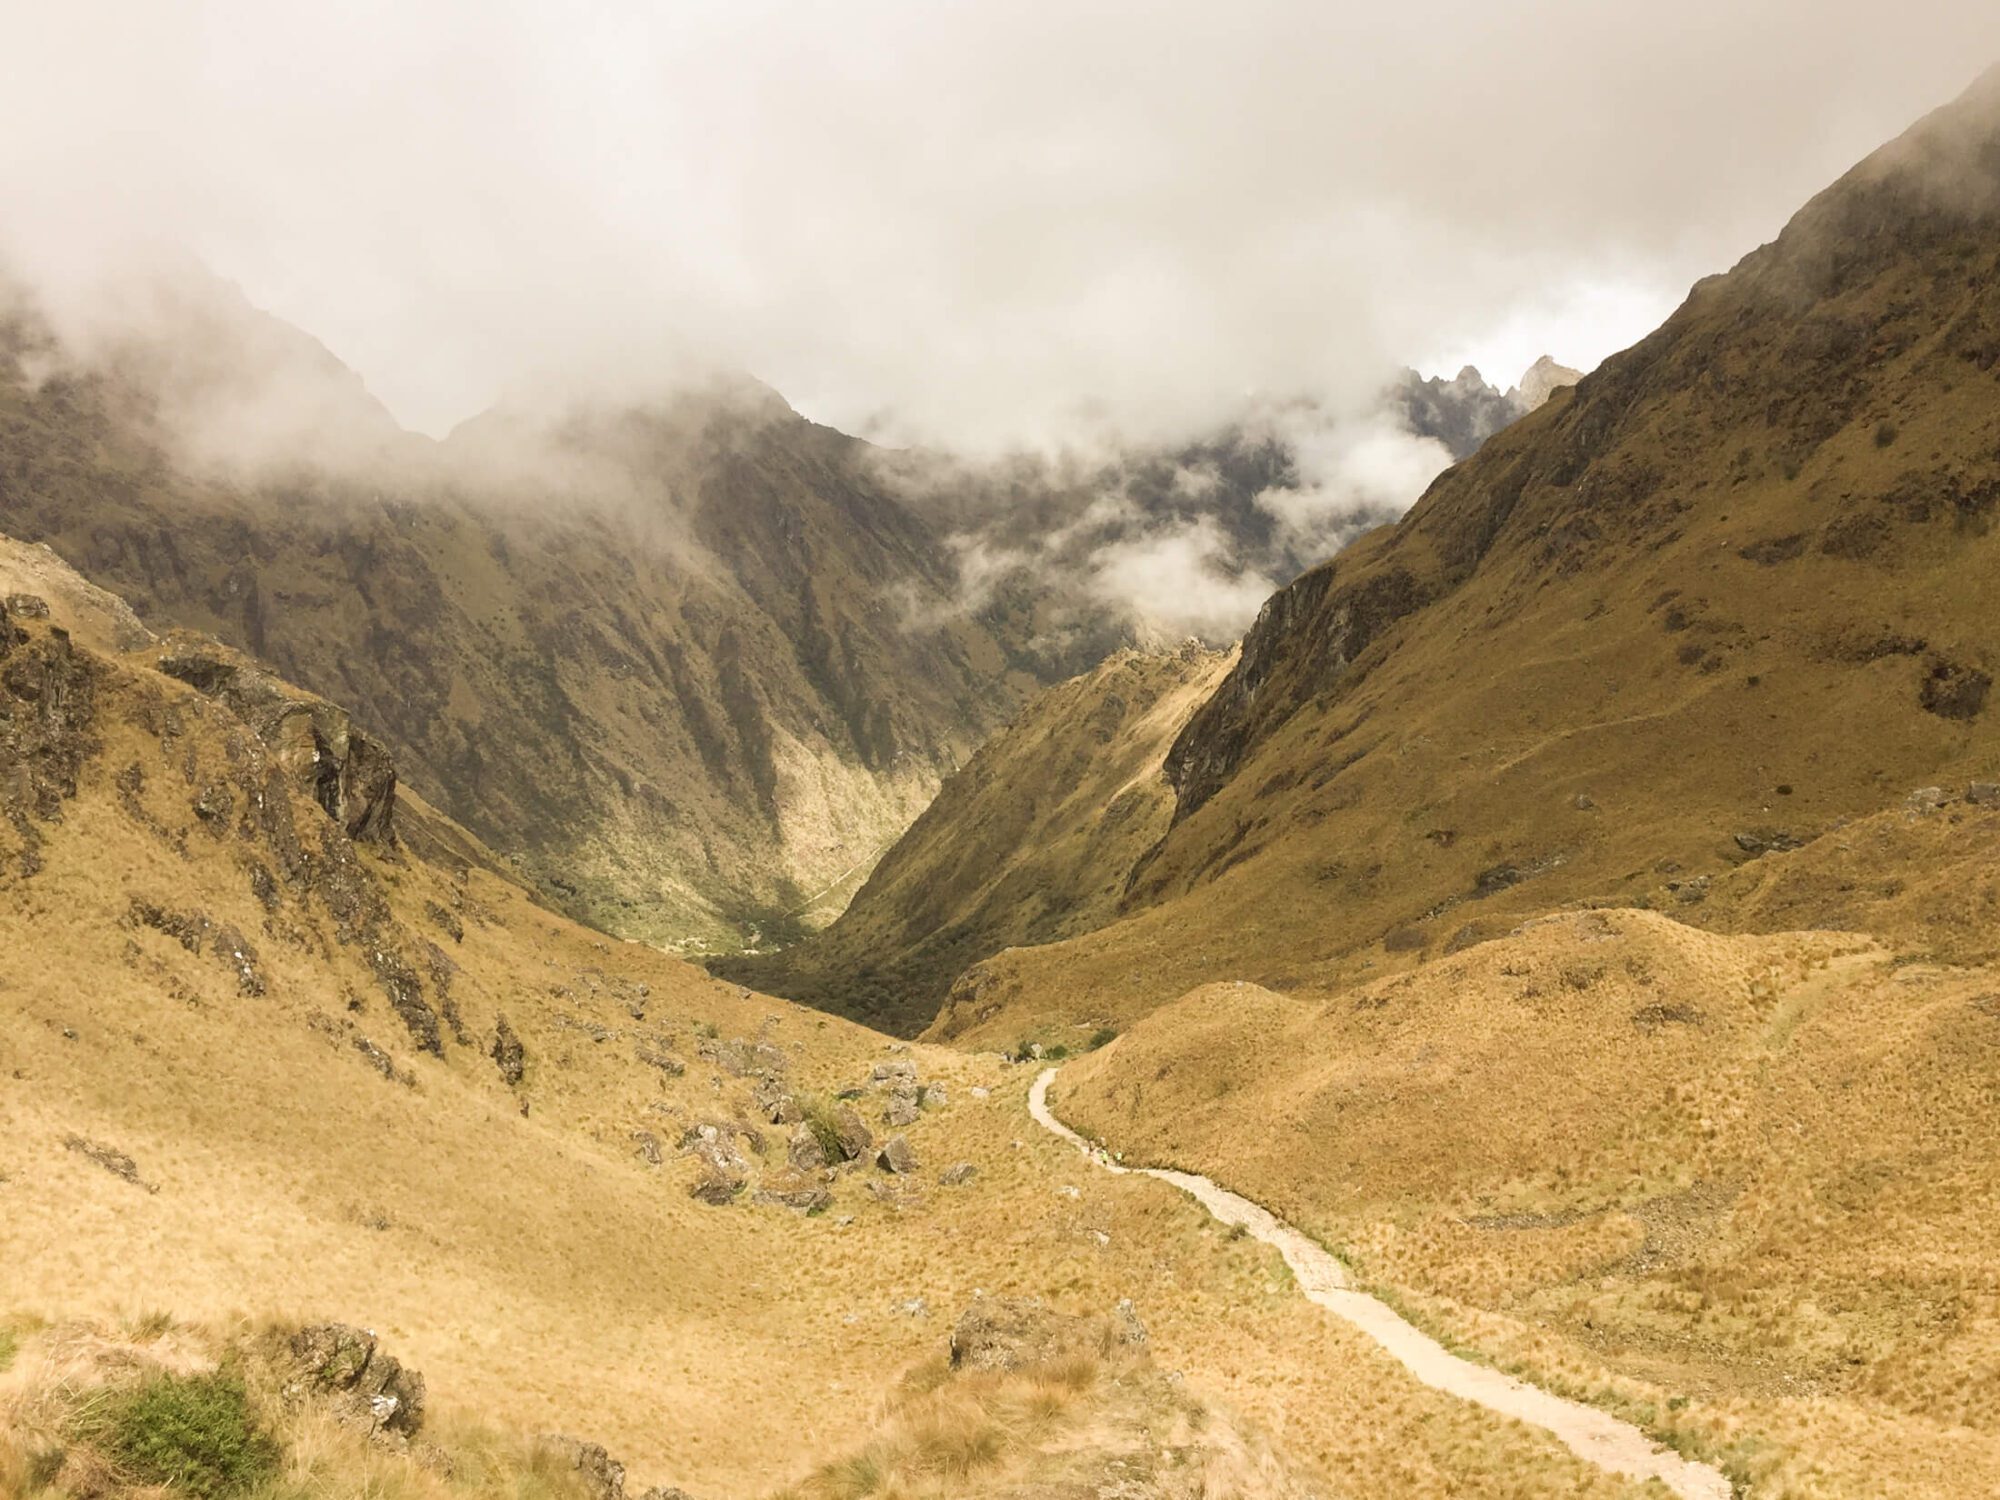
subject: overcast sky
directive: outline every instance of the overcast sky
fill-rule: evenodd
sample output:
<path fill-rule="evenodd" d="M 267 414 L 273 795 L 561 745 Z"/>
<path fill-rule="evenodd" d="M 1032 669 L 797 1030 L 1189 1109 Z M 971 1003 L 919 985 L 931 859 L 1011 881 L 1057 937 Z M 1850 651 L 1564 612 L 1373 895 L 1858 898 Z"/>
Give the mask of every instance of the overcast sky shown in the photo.
<path fill-rule="evenodd" d="M 151 245 L 184 244 L 264 306 L 318 334 L 409 425 L 439 433 L 530 371 L 558 369 L 645 379 L 686 352 L 753 370 L 810 414 L 852 429 L 967 446 L 1059 437 L 1083 415 L 1139 434 L 1185 431 L 1255 391 L 1352 395 L 1398 362 L 1449 373 L 1471 360 L 1504 384 L 1542 350 L 1586 366 L 1649 330 L 1700 276 L 1768 238 L 1805 197 L 2000 58 L 2000 7 L 1991 0 L 1496 0 L 1354 5 L 1341 0 L 976 0 L 539 0 L 232 0 L 0 0 L 0 200 L 17 259 L 68 270 Z"/>

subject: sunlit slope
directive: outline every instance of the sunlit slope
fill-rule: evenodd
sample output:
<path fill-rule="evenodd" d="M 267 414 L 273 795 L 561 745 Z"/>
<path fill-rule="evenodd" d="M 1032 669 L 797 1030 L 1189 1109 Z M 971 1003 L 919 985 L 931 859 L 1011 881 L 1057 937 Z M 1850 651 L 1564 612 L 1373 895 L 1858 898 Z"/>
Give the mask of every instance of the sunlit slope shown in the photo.
<path fill-rule="evenodd" d="M 1409 1292 L 1460 1339 L 1538 1370 L 1612 1369 L 1724 1404 L 1746 1431 L 1795 1454 L 1751 1461 L 1766 1494 L 1985 1494 L 2000 1473 L 2000 1431 L 1991 1418 L 2000 1365 L 2000 1289 L 1991 1249 L 2000 1233 L 2000 999 L 1990 914 L 2000 897 L 2000 807 L 1954 799 L 1920 813 L 1898 808 L 1720 882 L 1709 898 L 1720 921 L 1786 893 L 1849 929 L 1724 937 L 1645 910 L 1581 911 L 1530 921 L 1513 934 L 1364 986 L 1281 994 L 1252 985 L 1206 985 L 1154 1013 L 1111 1046 L 1065 1070 L 1060 1108 L 1129 1156 L 1209 1172 L 1337 1245 L 1364 1278 Z"/>
<path fill-rule="evenodd" d="M 1230 1240 L 1168 1190 L 1100 1177 L 1025 1119 L 1026 1072 L 992 1058 L 919 1048 L 713 980 L 662 953 L 605 939 L 541 908 L 467 835 L 408 795 L 396 797 L 393 836 L 354 842 L 326 806 L 345 763 L 311 738 L 340 724 L 317 699 L 246 699 L 240 658 L 186 639 L 117 650 L 99 597 L 41 570 L 47 605 L 8 599 L 0 672 L 0 1200 L 1 1328 L 34 1349 L 36 1319 L 342 1320 L 375 1330 L 426 1378 L 439 1413 L 519 1435 L 564 1432 L 608 1445 L 642 1485 L 671 1482 L 722 1500 L 769 1493 L 879 1443 L 907 1455 L 913 1397 L 882 1405 L 904 1373 L 936 1362 L 955 1318 L 983 1292 L 1101 1315 L 1129 1296 L 1139 1304 L 1157 1377 L 1082 1400 L 1069 1437 L 1015 1447 L 993 1474 L 1102 1472 L 1156 1420 L 1179 1422 L 1197 1401 L 1223 1414 L 1210 1431 L 1267 1433 L 1329 1495 L 1627 1495 L 1537 1435 L 1510 1429 L 1411 1384 L 1360 1340 L 1303 1307 L 1262 1247 Z M 797 1168 L 799 1127 L 770 1119 L 793 1105 L 836 1118 L 842 1091 L 875 1141 L 849 1166 Z M 875 1153 L 898 1134 L 910 1148 L 888 1172 Z M 908 1066 L 922 1084 L 914 1103 L 897 1082 Z M 270 708 L 252 725 L 233 704 Z"/>

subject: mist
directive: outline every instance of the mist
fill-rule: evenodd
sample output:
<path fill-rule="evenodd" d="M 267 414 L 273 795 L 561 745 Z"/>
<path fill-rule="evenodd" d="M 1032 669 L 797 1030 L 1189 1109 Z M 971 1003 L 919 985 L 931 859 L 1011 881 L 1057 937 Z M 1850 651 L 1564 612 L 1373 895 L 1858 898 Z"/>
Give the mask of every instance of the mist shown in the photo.
<path fill-rule="evenodd" d="M 439 436 L 536 371 L 586 371 L 644 382 L 692 353 L 763 378 L 810 416 L 883 441 L 987 449 L 1063 441 L 1105 424 L 1132 438 L 1170 438 L 1213 422 L 1250 397 L 1298 393 L 1353 406 L 1404 363 L 1448 373 L 1470 358 L 1503 384 L 1545 349 L 1586 367 L 1651 328 L 1692 282 L 1770 236 L 1805 197 L 2000 56 L 2000 11 L 1981 0 L 1882 7 L 1857 0 L 1697 0 L 1667 10 L 1564 1 L 1395 7 L 1292 3 L 927 4 L 869 0 L 838 6 L 699 0 L 652 8 L 602 3 L 301 4 L 84 0 L 57 8 L 7 0 L 0 25 L 0 180 L 11 256 L 46 281 L 173 246 L 325 343 L 407 427 Z"/>

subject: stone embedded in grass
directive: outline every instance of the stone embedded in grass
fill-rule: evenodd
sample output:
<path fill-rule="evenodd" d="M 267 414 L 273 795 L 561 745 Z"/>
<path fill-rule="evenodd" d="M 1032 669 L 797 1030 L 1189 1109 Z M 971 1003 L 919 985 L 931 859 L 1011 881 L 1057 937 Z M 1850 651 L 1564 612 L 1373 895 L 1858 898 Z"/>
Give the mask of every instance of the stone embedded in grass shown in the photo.
<path fill-rule="evenodd" d="M 380 1348 L 376 1335 L 366 1330 L 338 1323 L 302 1327 L 288 1343 L 294 1369 L 282 1393 L 293 1402 L 314 1394 L 331 1399 L 337 1420 L 365 1428 L 371 1436 L 405 1440 L 421 1430 L 426 1406 L 426 1386 L 423 1376 Z"/>
<path fill-rule="evenodd" d="M 962 1185 L 972 1180 L 978 1173 L 978 1167 L 972 1162 L 958 1162 L 948 1167 L 941 1172 L 938 1179 L 940 1185 L 949 1187 Z"/>
<path fill-rule="evenodd" d="M 159 1191 L 158 1186 L 143 1181 L 133 1157 L 113 1147 L 92 1141 L 72 1133 L 65 1140 L 66 1149 L 85 1157 L 121 1179 L 155 1194 Z"/>
<path fill-rule="evenodd" d="M 505 1083 L 510 1087 L 518 1086 L 525 1073 L 525 1049 L 503 1013 L 496 1016 L 495 1037 L 490 1053 Z"/>
<path fill-rule="evenodd" d="M 889 1139 L 878 1154 L 876 1163 L 883 1171 L 896 1175 L 907 1175 L 915 1171 L 919 1164 L 916 1156 L 905 1136 L 898 1134 Z"/>

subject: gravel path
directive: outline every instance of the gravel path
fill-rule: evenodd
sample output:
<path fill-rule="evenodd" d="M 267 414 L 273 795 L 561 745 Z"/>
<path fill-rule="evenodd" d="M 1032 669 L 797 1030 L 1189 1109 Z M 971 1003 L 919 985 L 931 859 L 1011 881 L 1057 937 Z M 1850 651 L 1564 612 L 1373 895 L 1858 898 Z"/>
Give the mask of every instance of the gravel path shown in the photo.
<path fill-rule="evenodd" d="M 1358 1328 L 1426 1385 L 1550 1432 L 1578 1457 L 1605 1470 L 1640 1481 L 1658 1479 L 1683 1500 L 1731 1500 L 1731 1485 L 1716 1468 L 1687 1460 L 1655 1443 L 1636 1427 L 1594 1407 L 1558 1397 L 1517 1379 L 1454 1355 L 1375 1298 L 1352 1288 L 1345 1269 L 1330 1253 L 1256 1203 L 1224 1189 L 1201 1175 L 1163 1169 L 1125 1168 L 1059 1121 L 1048 1107 L 1047 1091 L 1058 1070 L 1050 1067 L 1036 1079 L 1029 1096 L 1029 1110 L 1038 1123 L 1082 1151 L 1106 1171 L 1156 1177 L 1192 1195 L 1221 1223 L 1243 1226 L 1254 1237 L 1280 1251 L 1306 1298 Z"/>

